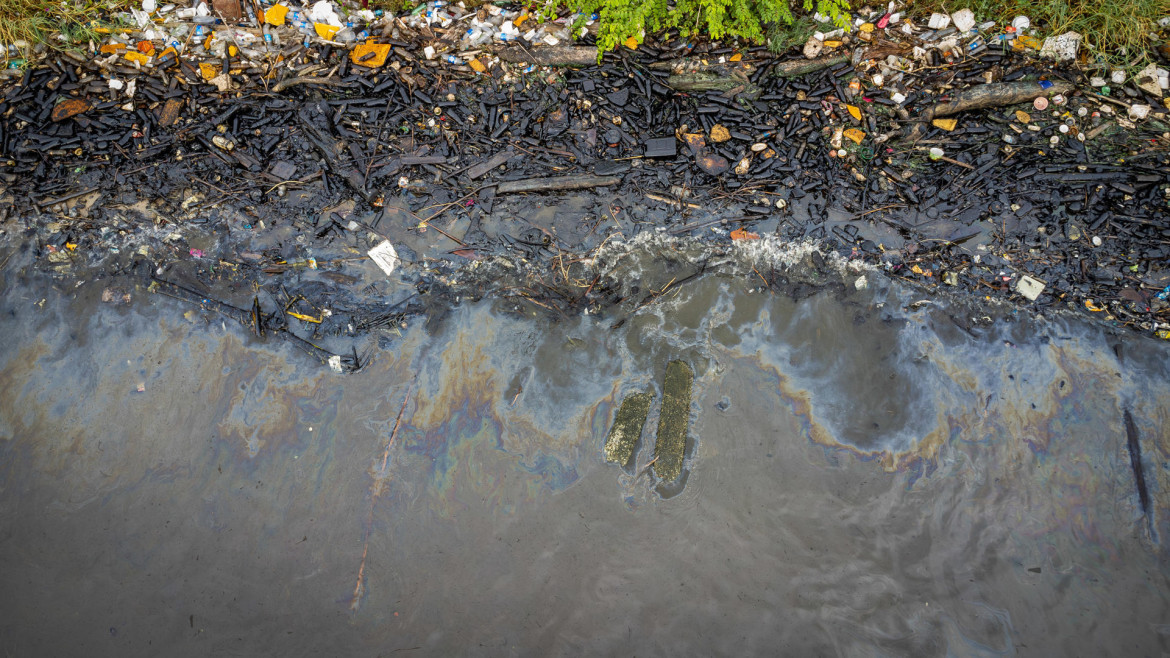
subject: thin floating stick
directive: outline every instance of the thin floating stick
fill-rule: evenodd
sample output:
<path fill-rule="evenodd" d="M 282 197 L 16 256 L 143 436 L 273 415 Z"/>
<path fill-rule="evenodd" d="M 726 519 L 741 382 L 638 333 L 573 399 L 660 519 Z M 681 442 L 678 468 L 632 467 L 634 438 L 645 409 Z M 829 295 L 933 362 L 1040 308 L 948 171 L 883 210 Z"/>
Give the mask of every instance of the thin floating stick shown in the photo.
<path fill-rule="evenodd" d="M 371 500 L 364 535 L 364 542 L 363 551 L 350 608 L 355 614 L 360 606 L 361 595 L 364 588 L 364 570 L 368 553 L 369 538 L 372 527 L 374 506 L 378 497 L 382 492 L 389 455 L 396 438 L 404 413 L 410 397 L 410 390 L 408 386 L 407 392 L 395 422 L 393 429 L 382 456 L 380 466 L 374 478 L 374 482 L 371 486 Z"/>

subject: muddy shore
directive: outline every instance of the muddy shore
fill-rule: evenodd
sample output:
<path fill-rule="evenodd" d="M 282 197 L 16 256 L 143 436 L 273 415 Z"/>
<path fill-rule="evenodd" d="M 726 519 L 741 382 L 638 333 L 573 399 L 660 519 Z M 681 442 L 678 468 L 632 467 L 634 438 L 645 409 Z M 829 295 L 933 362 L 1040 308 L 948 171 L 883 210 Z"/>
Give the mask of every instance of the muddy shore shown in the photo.
<path fill-rule="evenodd" d="M 1089 86 L 1085 76 L 1002 48 L 912 71 L 913 92 L 899 105 L 874 84 L 872 62 L 838 61 L 801 75 L 763 49 L 734 50 L 705 44 L 682 54 L 668 42 L 607 55 L 599 65 L 540 69 L 498 60 L 485 75 L 417 57 L 404 42 L 381 68 L 358 67 L 341 51 L 301 55 L 330 69 L 332 84 L 276 85 L 259 70 L 239 69 L 229 92 L 207 83 L 187 61 L 138 76 L 138 95 L 130 102 L 105 87 L 96 66 L 70 55 L 27 70 L 0 100 L 0 211 L 5 239 L 22 253 L 21 263 L 71 280 L 106 281 L 110 303 L 158 291 L 221 311 L 262 333 L 292 334 L 311 353 L 325 336 L 367 334 L 459 299 L 495 296 L 516 301 L 517 312 L 559 314 L 648 301 L 663 291 L 618 285 L 597 265 L 597 248 L 644 233 L 700 239 L 720 249 L 755 239 L 817 242 L 821 256 L 835 254 L 915 284 L 1036 311 L 1069 310 L 1144 334 L 1164 334 L 1170 309 L 1164 294 L 1170 282 L 1170 134 L 1163 105 L 1136 88 L 1106 99 Z M 1037 100 L 957 113 L 952 124 L 929 121 L 941 106 L 993 85 L 1034 85 Z M 743 83 L 680 92 L 680 70 Z M 1154 104 L 1151 117 L 1134 123 L 1124 109 L 1140 100 Z M 368 250 L 388 241 L 394 257 L 376 265 Z M 361 367 L 357 352 L 343 356 L 344 367 Z M 779 273 L 757 273 L 760 283 L 771 287 Z"/>

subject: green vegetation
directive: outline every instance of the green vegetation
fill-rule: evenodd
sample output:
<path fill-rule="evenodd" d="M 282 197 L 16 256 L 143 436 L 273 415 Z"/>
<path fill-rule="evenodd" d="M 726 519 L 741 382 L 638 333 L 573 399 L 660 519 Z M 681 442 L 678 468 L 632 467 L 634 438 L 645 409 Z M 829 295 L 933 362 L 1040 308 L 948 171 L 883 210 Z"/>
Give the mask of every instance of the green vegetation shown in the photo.
<path fill-rule="evenodd" d="M 1014 16 L 1028 15 L 1034 28 L 1039 28 L 1044 35 L 1060 34 L 1070 30 L 1080 33 L 1084 38 L 1084 52 L 1094 57 L 1102 57 L 1116 65 L 1137 66 L 1149 57 L 1149 35 L 1157 32 L 1156 21 L 1170 13 L 1170 4 L 1165 0 L 928 0 L 921 3 L 912 3 L 910 8 L 925 14 L 933 11 L 948 12 L 970 7 L 979 21 L 994 20 L 1000 25 L 1009 25 Z"/>
<path fill-rule="evenodd" d="M 595 13 L 601 17 L 598 38 L 599 52 L 611 50 L 632 37 L 640 42 L 645 34 L 676 28 L 684 36 L 704 34 L 710 38 L 739 37 L 756 44 L 775 37 L 778 44 L 788 43 L 790 37 L 806 28 L 803 22 L 798 31 L 790 28 L 797 23 L 788 0 L 675 0 L 673 8 L 666 0 L 565 0 L 565 5 L 571 10 L 587 15 Z M 836 25 L 845 26 L 851 21 L 848 0 L 803 0 L 805 12 L 817 11 L 829 17 Z"/>
<path fill-rule="evenodd" d="M 529 0 L 530 11 L 546 19 L 566 10 L 600 16 L 598 43 L 600 52 L 610 51 L 632 38 L 641 43 L 645 35 L 676 28 L 684 37 L 701 35 L 712 39 L 737 38 L 753 43 L 766 43 L 773 52 L 781 52 L 803 43 L 818 27 L 810 15 L 818 11 L 838 26 L 847 27 L 851 21 L 850 0 Z M 1016 15 L 1027 15 L 1045 36 L 1074 30 L 1084 35 L 1087 54 L 1106 59 L 1113 65 L 1138 66 L 1148 59 L 1149 35 L 1157 31 L 1156 21 L 1169 12 L 1166 0 L 912 0 L 907 10 L 912 16 L 971 8 L 979 20 L 993 20 L 1004 26 Z M 133 0 L 0 0 L 0 44 L 43 43 L 55 48 L 71 48 L 101 38 L 90 25 L 94 19 L 109 19 L 113 14 L 139 4 Z M 371 5 L 395 12 L 406 10 L 424 0 L 372 0 Z M 470 8 L 485 0 L 464 0 Z"/>
<path fill-rule="evenodd" d="M 66 49 L 86 44 L 91 40 L 98 42 L 104 35 L 98 33 L 92 26 L 93 21 L 109 17 L 136 4 L 128 0 L 105 0 L 101 2 L 90 0 L 0 0 L 0 44 L 7 45 L 22 43 L 30 45 L 42 44 L 61 49 Z M 18 58 L 17 53 L 8 53 L 6 58 L 0 56 L 0 61 Z M 65 39 L 57 39 L 55 35 L 62 35 Z"/>
<path fill-rule="evenodd" d="M 801 16 L 790 22 L 784 22 L 772 24 L 766 28 L 766 42 L 769 50 L 775 53 L 782 53 L 793 47 L 802 46 L 818 29 L 817 25 L 810 16 Z"/>

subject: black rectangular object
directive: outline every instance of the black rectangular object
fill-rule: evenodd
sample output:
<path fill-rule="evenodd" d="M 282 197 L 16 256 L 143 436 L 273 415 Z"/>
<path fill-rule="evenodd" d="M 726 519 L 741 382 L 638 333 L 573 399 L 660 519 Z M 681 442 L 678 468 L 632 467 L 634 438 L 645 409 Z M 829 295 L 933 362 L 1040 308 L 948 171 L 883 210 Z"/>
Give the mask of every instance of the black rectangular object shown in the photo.
<path fill-rule="evenodd" d="M 655 138 L 646 140 L 645 145 L 645 157 L 675 157 L 677 154 L 677 145 L 675 137 L 665 137 L 663 138 Z"/>

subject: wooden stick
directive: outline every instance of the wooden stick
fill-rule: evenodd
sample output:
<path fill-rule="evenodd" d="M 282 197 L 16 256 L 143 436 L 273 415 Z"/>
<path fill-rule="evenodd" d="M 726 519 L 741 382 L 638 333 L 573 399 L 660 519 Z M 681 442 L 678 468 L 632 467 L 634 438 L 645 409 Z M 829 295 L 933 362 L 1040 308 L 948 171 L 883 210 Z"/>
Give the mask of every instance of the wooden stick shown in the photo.
<path fill-rule="evenodd" d="M 570 176 L 535 178 L 499 183 L 497 187 L 497 194 L 572 190 L 606 186 L 618 184 L 623 180 L 619 177 L 613 176 L 578 175 L 580 176 Z"/>

